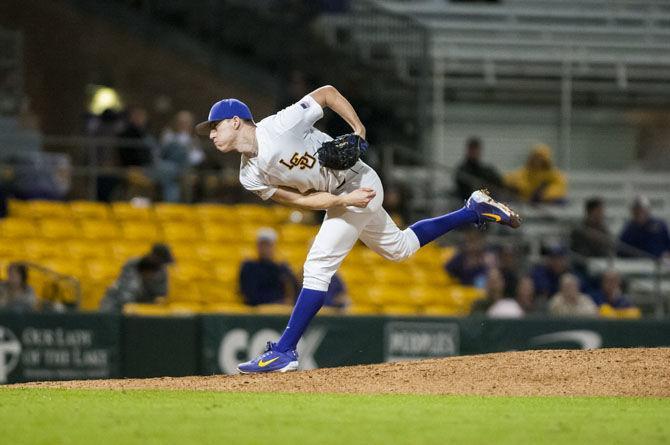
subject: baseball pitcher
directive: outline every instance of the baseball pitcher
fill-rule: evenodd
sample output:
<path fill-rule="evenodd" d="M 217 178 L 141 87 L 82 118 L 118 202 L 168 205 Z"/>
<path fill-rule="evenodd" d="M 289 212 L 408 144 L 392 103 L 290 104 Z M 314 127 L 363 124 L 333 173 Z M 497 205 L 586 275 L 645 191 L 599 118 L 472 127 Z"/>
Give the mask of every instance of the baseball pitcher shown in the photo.
<path fill-rule="evenodd" d="M 266 352 L 251 361 L 240 364 L 238 368 L 241 373 L 283 372 L 298 370 L 297 343 L 312 319 L 322 306 L 331 278 L 358 239 L 387 259 L 399 262 L 412 255 L 421 247 L 458 226 L 493 222 L 517 228 L 521 223 L 519 215 L 506 206 L 494 200 L 484 191 L 474 191 L 463 208 L 451 213 L 417 222 L 405 230 L 400 230 L 382 207 L 384 190 L 377 173 L 359 158 L 368 148 L 365 127 L 349 102 L 334 86 L 325 86 L 315 90 L 296 103 L 256 123 L 249 108 L 238 99 L 225 99 L 213 104 L 207 120 L 195 126 L 198 133 L 209 137 L 220 152 L 238 151 L 241 155 L 240 184 L 264 200 L 270 199 L 285 205 L 312 210 L 326 210 L 326 215 L 305 262 L 303 286 L 285 331 L 276 343 L 268 343 Z M 334 139 L 312 126 L 323 116 L 324 107 L 330 108 L 349 124 L 354 132 Z"/>

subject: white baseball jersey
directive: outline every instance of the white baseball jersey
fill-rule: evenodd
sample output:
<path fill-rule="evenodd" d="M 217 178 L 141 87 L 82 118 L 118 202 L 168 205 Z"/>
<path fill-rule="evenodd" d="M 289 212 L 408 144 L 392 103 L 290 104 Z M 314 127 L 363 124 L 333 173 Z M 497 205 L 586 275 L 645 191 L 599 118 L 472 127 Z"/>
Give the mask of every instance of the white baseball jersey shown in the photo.
<path fill-rule="evenodd" d="M 290 187 L 304 193 L 311 191 L 326 191 L 334 194 L 347 193 L 362 187 L 368 187 L 376 190 L 376 196 L 365 208 L 351 207 L 329 209 L 305 262 L 303 284 L 305 288 L 324 291 L 328 289 L 331 278 L 358 239 L 384 257 L 398 261 L 411 255 L 420 248 L 419 240 L 411 229 L 401 231 L 382 207 L 384 193 L 380 179 L 373 169 L 360 160 L 354 167 L 345 171 L 336 171 L 322 167 L 316 158 L 316 151 L 325 141 L 332 140 L 330 136 L 314 128 L 313 124 L 323 116 L 323 110 L 313 97 L 307 95 L 298 102 L 259 122 L 256 128 L 258 154 L 254 157 L 241 156 L 240 181 L 243 186 L 265 200 L 271 198 L 279 186 Z"/>
<path fill-rule="evenodd" d="M 269 199 L 276 191 L 278 186 L 293 188 L 303 193 L 310 191 L 335 191 L 346 176 L 346 172 L 334 171 L 321 166 L 316 157 L 316 151 L 323 143 L 333 138 L 313 127 L 314 123 L 323 117 L 323 110 L 313 97 L 307 95 L 298 102 L 264 119 L 257 124 L 256 135 L 258 146 L 258 154 L 254 157 L 241 156 L 240 181 L 245 188 L 255 193 L 264 200 Z"/>

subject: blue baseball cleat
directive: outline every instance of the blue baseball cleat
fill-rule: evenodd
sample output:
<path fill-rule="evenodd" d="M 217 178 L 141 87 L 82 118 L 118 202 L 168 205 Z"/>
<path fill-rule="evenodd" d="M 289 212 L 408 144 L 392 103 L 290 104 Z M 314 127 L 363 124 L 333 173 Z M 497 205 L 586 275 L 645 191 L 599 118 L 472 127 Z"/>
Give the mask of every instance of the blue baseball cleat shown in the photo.
<path fill-rule="evenodd" d="M 521 219 L 519 215 L 507 206 L 494 200 L 488 193 L 487 189 L 484 189 L 473 192 L 467 201 L 465 207 L 475 212 L 479 215 L 479 225 L 489 222 L 494 222 L 516 228 L 521 225 Z"/>
<path fill-rule="evenodd" d="M 268 341 L 266 351 L 255 359 L 238 365 L 239 372 L 244 374 L 259 373 L 296 371 L 298 368 L 298 353 L 294 350 L 283 352 L 275 351 L 276 344 Z"/>

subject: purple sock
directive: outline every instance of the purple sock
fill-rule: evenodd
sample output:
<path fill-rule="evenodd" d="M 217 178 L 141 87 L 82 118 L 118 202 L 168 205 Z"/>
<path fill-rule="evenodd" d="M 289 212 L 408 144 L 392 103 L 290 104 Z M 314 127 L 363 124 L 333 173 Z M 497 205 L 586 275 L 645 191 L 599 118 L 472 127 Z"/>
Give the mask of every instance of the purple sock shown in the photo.
<path fill-rule="evenodd" d="M 279 352 L 284 352 L 295 349 L 299 340 L 305 331 L 307 327 L 324 303 L 326 295 L 326 291 L 321 291 L 303 288 L 300 293 L 286 328 L 278 342 L 276 348 Z"/>
<path fill-rule="evenodd" d="M 419 240 L 421 247 L 444 234 L 459 226 L 471 223 L 476 223 L 478 220 L 478 214 L 474 211 L 463 207 L 463 208 L 445 215 L 429 219 L 418 221 L 409 227 L 416 235 Z"/>

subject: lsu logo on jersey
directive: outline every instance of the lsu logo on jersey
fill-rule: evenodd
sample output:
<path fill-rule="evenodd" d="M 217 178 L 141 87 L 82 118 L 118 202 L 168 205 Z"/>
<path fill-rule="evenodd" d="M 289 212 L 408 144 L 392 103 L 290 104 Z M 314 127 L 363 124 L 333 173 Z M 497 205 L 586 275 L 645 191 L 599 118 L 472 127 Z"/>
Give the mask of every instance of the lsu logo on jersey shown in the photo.
<path fill-rule="evenodd" d="M 301 156 L 296 152 L 291 158 L 289 162 L 287 162 L 282 159 L 281 158 L 279 162 L 285 166 L 290 170 L 297 166 L 302 170 L 303 169 L 307 168 L 311 169 L 315 164 L 317 160 L 306 152 Z"/>

